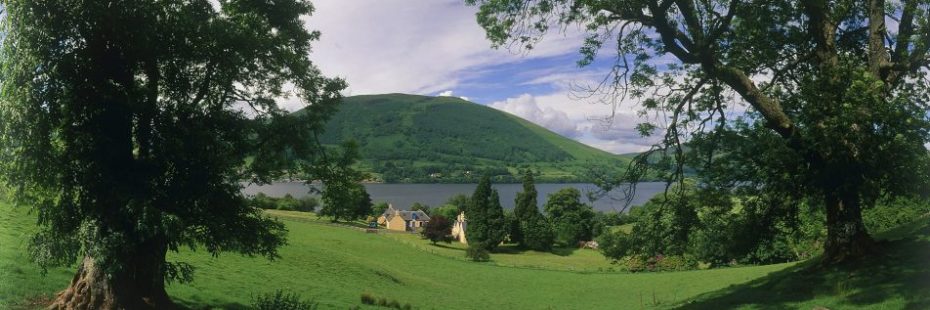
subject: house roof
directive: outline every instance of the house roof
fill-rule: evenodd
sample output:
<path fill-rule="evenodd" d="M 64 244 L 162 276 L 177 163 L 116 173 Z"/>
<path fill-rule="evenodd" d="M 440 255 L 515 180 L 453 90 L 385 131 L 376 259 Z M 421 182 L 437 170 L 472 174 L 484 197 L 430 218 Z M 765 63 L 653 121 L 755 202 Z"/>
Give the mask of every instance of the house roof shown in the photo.
<path fill-rule="evenodd" d="M 428 221 L 431 219 L 426 213 L 421 210 L 412 211 L 406 210 L 397 210 L 392 208 L 394 207 L 390 207 L 383 215 L 387 220 L 391 220 L 395 215 L 400 216 L 403 220 L 407 221 L 411 220 Z"/>

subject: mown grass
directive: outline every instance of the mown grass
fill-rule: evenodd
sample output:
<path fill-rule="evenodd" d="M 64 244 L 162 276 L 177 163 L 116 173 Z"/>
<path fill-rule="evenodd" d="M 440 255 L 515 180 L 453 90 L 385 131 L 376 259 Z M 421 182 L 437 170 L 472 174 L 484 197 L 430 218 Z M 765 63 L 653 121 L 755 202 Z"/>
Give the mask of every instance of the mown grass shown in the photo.
<path fill-rule="evenodd" d="M 171 255 L 169 260 L 188 262 L 198 267 L 193 283 L 169 285 L 169 292 L 178 303 L 191 308 L 246 308 L 252 296 L 284 288 L 315 300 L 325 309 L 344 309 L 361 304 L 360 295 L 367 294 L 411 304 L 415 309 L 622 309 L 681 307 L 716 309 L 742 305 L 752 308 L 779 308 L 820 304 L 862 307 L 883 304 L 875 302 L 845 303 L 860 290 L 878 292 L 866 300 L 881 300 L 890 306 L 920 305 L 927 297 L 918 292 L 929 288 L 917 279 L 927 271 L 926 257 L 922 265 L 914 261 L 901 261 L 907 268 L 888 270 L 876 283 L 850 282 L 845 295 L 827 290 L 806 295 L 793 291 L 805 289 L 808 284 L 801 280 L 792 280 L 800 269 L 790 264 L 684 272 L 654 273 L 581 272 L 503 267 L 508 259 L 539 264 L 549 260 L 551 268 L 560 268 L 555 259 L 577 259 L 579 266 L 592 259 L 579 250 L 564 256 L 546 253 L 495 254 L 491 263 L 468 262 L 448 253 L 424 250 L 425 242 L 412 239 L 410 235 L 364 233 L 361 229 L 328 223 L 314 218 L 287 212 L 275 212 L 286 224 L 290 232 L 290 243 L 280 250 L 281 258 L 275 261 L 232 254 L 212 257 L 206 253 L 186 251 Z M 32 220 L 22 209 L 13 209 L 0 202 L 0 309 L 7 309 L 42 296 L 49 296 L 67 285 L 73 270 L 66 268 L 55 268 L 43 277 L 23 254 Z M 783 279 L 798 287 L 765 288 L 766 283 Z M 923 237 L 916 246 L 926 246 L 928 230 L 917 230 Z M 893 243 L 893 249 L 912 245 Z"/>

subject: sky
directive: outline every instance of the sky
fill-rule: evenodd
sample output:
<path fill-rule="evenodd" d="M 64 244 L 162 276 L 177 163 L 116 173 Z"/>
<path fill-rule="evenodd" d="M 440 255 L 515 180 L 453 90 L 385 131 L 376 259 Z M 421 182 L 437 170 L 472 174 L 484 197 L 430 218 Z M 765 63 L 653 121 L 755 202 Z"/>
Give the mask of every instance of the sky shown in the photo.
<path fill-rule="evenodd" d="M 591 146 L 616 154 L 645 151 L 653 139 L 640 138 L 633 127 L 641 121 L 635 114 L 636 107 L 627 105 L 618 106 L 614 117 L 610 118 L 614 106 L 577 99 L 570 86 L 592 83 L 604 77 L 610 59 L 602 58 L 591 66 L 580 68 L 576 65 L 583 36 L 581 29 L 570 28 L 551 33 L 532 51 L 493 49 L 483 30 L 475 21 L 476 8 L 465 6 L 461 0 L 315 0 L 316 12 L 304 21 L 308 28 L 322 32 L 321 41 L 315 43 L 310 57 L 325 74 L 346 79 L 349 85 L 344 95 L 403 93 L 436 96 L 456 96 L 519 116 L 553 131 Z"/>

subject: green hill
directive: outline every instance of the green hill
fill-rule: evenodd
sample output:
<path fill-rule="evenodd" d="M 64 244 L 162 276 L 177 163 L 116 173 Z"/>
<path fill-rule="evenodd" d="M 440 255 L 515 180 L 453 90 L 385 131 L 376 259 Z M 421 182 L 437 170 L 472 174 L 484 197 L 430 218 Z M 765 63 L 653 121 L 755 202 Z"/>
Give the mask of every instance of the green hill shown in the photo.
<path fill-rule="evenodd" d="M 605 152 L 564 137 L 520 118 L 488 107 L 452 97 L 434 97 L 400 94 L 349 96 L 329 122 L 322 139 L 325 144 L 334 145 L 353 139 L 360 144 L 363 160 L 362 167 L 385 182 L 472 182 L 481 174 L 491 174 L 499 182 L 512 182 L 520 169 L 531 168 L 540 172 L 540 181 L 557 182 L 587 181 L 586 173 L 593 167 L 620 169 L 625 168 L 628 159 Z"/>

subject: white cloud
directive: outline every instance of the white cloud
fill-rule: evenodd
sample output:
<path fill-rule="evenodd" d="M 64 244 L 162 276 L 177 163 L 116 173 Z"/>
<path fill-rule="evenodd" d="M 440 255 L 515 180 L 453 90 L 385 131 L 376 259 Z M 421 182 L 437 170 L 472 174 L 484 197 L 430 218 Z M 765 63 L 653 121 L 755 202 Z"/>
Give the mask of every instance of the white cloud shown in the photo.
<path fill-rule="evenodd" d="M 452 97 L 453 95 L 453 91 L 451 90 L 447 90 L 439 93 L 437 96 L 442 97 Z M 459 98 L 468 101 L 469 99 L 469 97 L 463 96 L 456 96 Z"/>
<path fill-rule="evenodd" d="M 609 104 L 579 100 L 568 91 L 564 90 L 541 96 L 526 94 L 489 104 L 493 108 L 507 112 L 525 119 L 555 132 L 574 139 L 585 144 L 616 154 L 645 151 L 657 141 L 658 137 L 641 137 L 635 128 L 636 124 L 652 119 L 645 119 L 638 116 L 636 112 L 638 105 L 632 101 L 626 101 L 615 107 Z"/>
<path fill-rule="evenodd" d="M 313 16 L 305 20 L 308 28 L 322 31 L 321 41 L 316 42 L 310 56 L 325 74 L 334 75 L 346 78 L 349 84 L 347 95 L 373 94 L 398 92 L 428 94 L 453 88 L 462 82 L 464 71 L 478 69 L 499 64 L 523 61 L 528 58 L 545 57 L 575 53 L 584 38 L 580 30 L 569 28 L 570 34 L 552 33 L 528 55 L 516 54 L 506 50 L 492 50 L 483 30 L 475 20 L 476 7 L 465 6 L 460 0 L 318 0 L 313 2 L 317 10 Z"/>
<path fill-rule="evenodd" d="M 525 94 L 518 97 L 496 102 L 489 105 L 494 108 L 523 118 L 565 136 L 572 137 L 578 137 L 581 133 L 575 121 L 571 120 L 565 112 L 557 110 L 547 106 L 540 106 L 537 102 L 535 97 L 529 94 Z"/>

